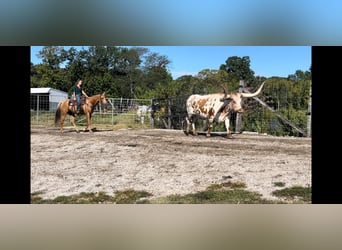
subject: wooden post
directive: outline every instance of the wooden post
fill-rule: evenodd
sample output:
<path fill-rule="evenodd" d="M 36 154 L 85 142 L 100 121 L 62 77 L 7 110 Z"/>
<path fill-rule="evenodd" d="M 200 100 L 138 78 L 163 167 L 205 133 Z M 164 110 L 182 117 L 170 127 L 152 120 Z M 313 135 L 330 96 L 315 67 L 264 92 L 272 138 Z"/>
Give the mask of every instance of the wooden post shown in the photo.
<path fill-rule="evenodd" d="M 154 128 L 154 122 L 155 112 L 156 110 L 155 103 L 154 99 L 151 99 L 151 103 L 150 105 L 151 109 L 150 116 L 151 120 L 150 118 L 151 123 L 150 125 L 153 130 Z"/>
<path fill-rule="evenodd" d="M 311 112 L 312 112 L 311 108 L 312 94 L 312 89 L 311 82 L 310 80 L 310 84 L 309 99 L 308 107 L 307 122 L 307 137 L 311 137 Z"/>
<path fill-rule="evenodd" d="M 171 129 L 171 102 L 170 98 L 167 99 L 168 113 L 168 129 Z"/>
<path fill-rule="evenodd" d="M 241 131 L 241 115 L 240 113 L 236 113 L 235 126 L 235 133 L 240 133 Z M 245 85 L 244 80 L 240 80 L 239 84 L 239 88 L 238 92 L 241 93 Z M 242 106 L 242 103 L 241 104 Z"/>

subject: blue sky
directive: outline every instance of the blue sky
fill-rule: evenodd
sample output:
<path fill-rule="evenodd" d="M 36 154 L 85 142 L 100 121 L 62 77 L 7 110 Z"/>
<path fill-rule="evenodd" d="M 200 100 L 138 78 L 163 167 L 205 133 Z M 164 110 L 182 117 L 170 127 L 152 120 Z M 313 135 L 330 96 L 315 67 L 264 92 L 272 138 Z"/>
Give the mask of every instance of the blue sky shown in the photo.
<path fill-rule="evenodd" d="M 183 75 L 195 75 L 204 69 L 219 69 L 220 65 L 225 63 L 228 58 L 232 56 L 239 56 L 237 57 L 249 56 L 251 63 L 250 68 L 255 72 L 255 76 L 273 77 L 272 76 L 286 77 L 298 70 L 306 71 L 310 69 L 311 63 L 311 46 L 141 46 L 159 54 L 167 56 L 171 62 L 169 66 L 169 71 L 175 79 Z M 36 64 L 42 62 L 35 55 L 44 47 L 40 46 L 31 46 L 31 63 Z M 74 46 L 78 50 L 88 46 Z M 64 46 L 65 50 L 71 46 Z"/>

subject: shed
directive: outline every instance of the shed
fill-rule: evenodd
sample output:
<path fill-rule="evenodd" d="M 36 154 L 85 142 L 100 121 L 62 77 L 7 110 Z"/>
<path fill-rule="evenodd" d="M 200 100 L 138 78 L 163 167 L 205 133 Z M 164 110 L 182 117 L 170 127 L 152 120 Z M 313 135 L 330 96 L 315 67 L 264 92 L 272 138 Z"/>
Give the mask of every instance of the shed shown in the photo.
<path fill-rule="evenodd" d="M 33 110 L 38 110 L 55 111 L 57 108 L 58 103 L 63 100 L 68 99 L 68 93 L 66 92 L 51 88 L 31 88 L 30 91 L 30 109 Z"/>

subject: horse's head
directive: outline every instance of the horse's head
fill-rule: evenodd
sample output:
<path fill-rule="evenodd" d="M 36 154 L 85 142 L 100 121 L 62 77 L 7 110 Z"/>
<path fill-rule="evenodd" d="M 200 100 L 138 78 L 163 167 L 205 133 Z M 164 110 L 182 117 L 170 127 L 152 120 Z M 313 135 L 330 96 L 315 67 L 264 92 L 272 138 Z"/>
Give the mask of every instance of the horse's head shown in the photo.
<path fill-rule="evenodd" d="M 100 99 L 99 100 L 100 104 L 104 106 L 105 110 L 106 109 L 107 101 L 105 96 L 105 92 L 104 92 L 100 94 Z"/>
<path fill-rule="evenodd" d="M 105 93 L 104 91 L 101 95 L 100 93 L 100 102 L 102 105 L 106 105 L 107 103 L 106 96 L 105 98 Z"/>

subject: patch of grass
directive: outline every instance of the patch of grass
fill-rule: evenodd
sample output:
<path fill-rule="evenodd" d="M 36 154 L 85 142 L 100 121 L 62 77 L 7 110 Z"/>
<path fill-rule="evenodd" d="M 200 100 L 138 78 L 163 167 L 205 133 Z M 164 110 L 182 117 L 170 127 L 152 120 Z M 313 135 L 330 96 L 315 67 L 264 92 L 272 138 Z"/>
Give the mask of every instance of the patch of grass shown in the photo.
<path fill-rule="evenodd" d="M 43 199 L 39 196 L 44 193 L 40 191 L 39 192 L 35 192 L 31 194 L 31 203 L 38 204 L 43 202 Z"/>
<path fill-rule="evenodd" d="M 239 181 L 233 182 L 229 181 L 227 182 L 226 182 L 218 184 L 213 184 L 206 188 L 208 189 L 205 190 L 213 190 L 228 189 L 233 189 L 246 188 L 246 184 L 243 182 Z"/>
<path fill-rule="evenodd" d="M 31 204 L 53 204 L 57 203 L 62 204 L 103 204 L 107 203 L 112 204 L 277 204 L 300 203 L 311 203 L 311 188 L 307 188 L 296 186 L 272 192 L 273 195 L 285 198 L 285 200 L 269 200 L 262 198 L 261 194 L 254 192 L 243 190 L 246 186 L 246 184 L 242 182 L 229 182 L 211 185 L 204 191 L 182 195 L 172 195 L 151 199 L 152 194 L 148 192 L 129 189 L 114 192 L 114 196 L 107 195 L 103 192 L 95 193 L 85 193 L 83 192 L 77 195 L 65 196 L 60 196 L 54 199 L 42 199 L 40 196 L 43 192 L 36 192 L 31 194 Z"/>
<path fill-rule="evenodd" d="M 132 204 L 137 203 L 142 204 L 150 202 L 146 199 L 144 200 L 140 199 L 151 196 L 153 195 L 145 191 L 136 191 L 132 189 L 127 189 L 129 190 L 117 191 L 115 192 L 115 196 L 110 196 L 103 192 L 93 193 L 87 193 L 83 192 L 79 194 L 75 195 L 65 196 L 59 196 L 53 199 L 43 199 L 39 196 L 43 192 L 36 192 L 31 194 L 31 204 L 110 204 L 114 203 L 121 204 Z"/>
<path fill-rule="evenodd" d="M 67 203 L 86 204 L 95 204 L 108 203 L 112 203 L 113 201 L 113 197 L 108 195 L 103 192 L 93 193 L 87 193 L 83 192 L 78 195 L 67 196 L 63 196 L 55 198 L 54 201 L 57 203 Z"/>
<path fill-rule="evenodd" d="M 240 181 L 233 182 L 229 181 L 221 184 L 225 187 L 228 187 L 234 189 L 245 188 L 247 187 L 245 183 Z"/>
<path fill-rule="evenodd" d="M 184 195 L 183 196 L 179 195 L 172 195 L 165 197 L 159 199 L 151 200 L 151 203 L 176 204 L 267 204 L 276 203 L 278 202 L 271 201 L 261 198 L 261 194 L 255 192 L 251 192 L 239 189 L 225 190 L 212 190 L 208 190 Z"/>
<path fill-rule="evenodd" d="M 114 199 L 115 203 L 120 204 L 132 204 L 137 203 L 141 204 L 143 203 L 147 203 L 147 200 L 141 200 L 139 199 L 144 198 L 152 196 L 152 194 L 145 191 L 137 191 L 132 189 L 128 189 L 126 190 L 121 191 L 117 191 L 116 190 Z"/>
<path fill-rule="evenodd" d="M 115 202 L 113 197 L 108 195 L 103 192 L 93 193 L 87 193 L 83 192 L 81 193 L 76 195 L 66 196 L 59 196 L 54 199 L 43 199 L 36 193 L 31 194 L 31 203 L 34 204 L 87 204 L 96 204 L 111 203 Z"/>
<path fill-rule="evenodd" d="M 149 128 L 150 126 L 150 120 L 149 116 L 146 116 L 144 120 L 144 121 L 143 125 L 140 120 L 137 120 L 136 114 L 136 110 L 130 110 L 130 111 L 114 116 L 113 120 L 114 128 L 115 129 L 131 128 L 134 129 Z"/>
<path fill-rule="evenodd" d="M 223 185 L 221 184 L 213 184 L 209 186 L 209 188 L 208 186 L 206 190 L 218 190 L 223 188 Z"/>
<path fill-rule="evenodd" d="M 272 192 L 272 194 L 278 197 L 282 197 L 288 200 L 296 201 L 297 200 L 301 201 L 305 203 L 311 202 L 311 187 L 293 186 L 293 187 L 281 189 L 282 190 L 277 190 Z"/>
<path fill-rule="evenodd" d="M 274 186 L 279 187 L 284 187 L 285 185 L 285 183 L 283 182 L 274 182 L 274 184 L 273 182 Z"/>

